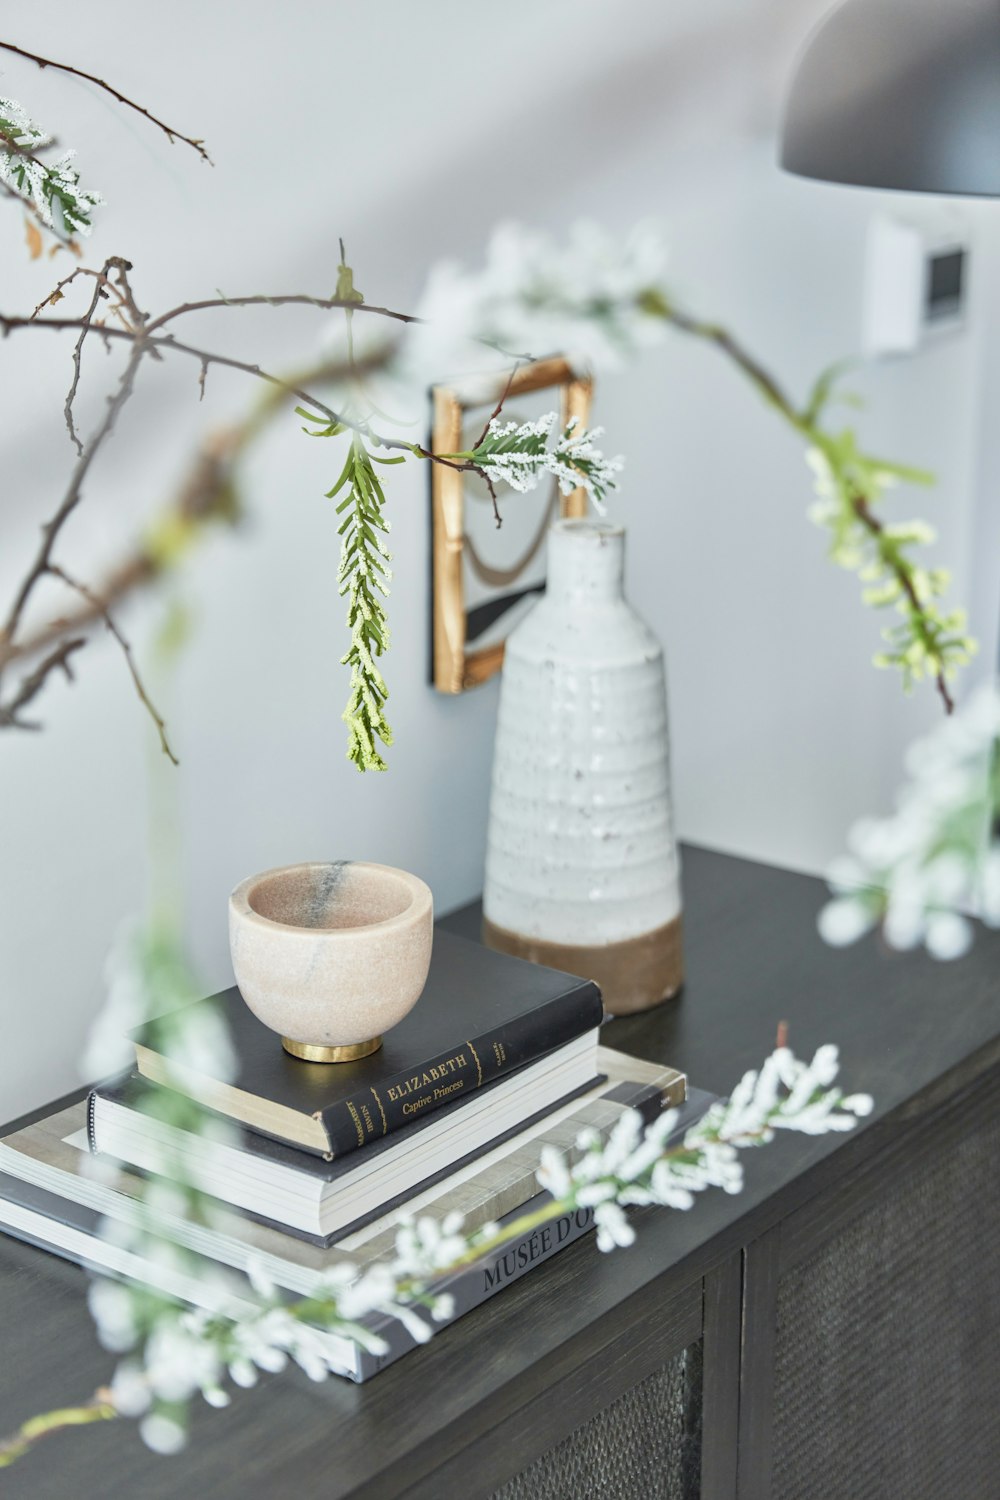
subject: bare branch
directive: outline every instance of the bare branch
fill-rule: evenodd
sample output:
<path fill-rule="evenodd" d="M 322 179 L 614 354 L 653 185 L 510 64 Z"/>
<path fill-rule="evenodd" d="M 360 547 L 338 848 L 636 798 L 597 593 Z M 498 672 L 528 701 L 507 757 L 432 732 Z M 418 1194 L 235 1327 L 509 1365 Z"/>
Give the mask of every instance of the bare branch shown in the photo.
<path fill-rule="evenodd" d="M 73 414 L 73 405 L 79 385 L 83 347 L 99 302 L 107 297 L 108 273 L 119 258 L 113 257 L 106 261 L 101 271 L 96 275 L 93 293 L 90 304 L 82 320 L 83 324 L 73 352 L 73 377 L 64 405 L 64 417 L 69 435 L 76 448 L 78 455 L 82 457 L 83 447 L 76 430 Z M 77 273 L 73 272 L 60 283 L 57 290 L 70 282 Z"/>
<path fill-rule="evenodd" d="M 99 270 L 89 267 L 77 266 L 73 271 L 59 281 L 54 289 L 37 305 L 32 314 L 29 321 L 36 319 L 38 315 L 44 308 L 55 304 L 63 299 L 64 289 L 72 283 L 78 276 L 88 276 L 101 280 L 105 274 L 106 267 Z"/>
<path fill-rule="evenodd" d="M 151 113 L 148 109 L 129 98 L 101 78 L 73 66 L 48 59 L 11 43 L 0 40 L 0 48 L 33 62 L 42 70 L 49 67 L 83 79 L 94 84 L 112 96 L 115 100 L 142 115 L 166 134 L 172 144 L 177 139 L 193 148 L 203 160 L 213 165 L 201 139 L 186 136 Z"/>
<path fill-rule="evenodd" d="M 691 317 L 672 306 L 662 311 L 662 316 L 679 331 L 712 343 L 743 371 L 766 399 L 781 412 L 791 424 L 804 431 L 803 417 L 792 401 L 766 369 L 724 328 L 718 325 Z"/>
<path fill-rule="evenodd" d="M 508 397 L 516 374 L 520 367 L 519 363 L 515 363 L 512 367 L 504 388 L 493 410 L 487 418 L 479 437 L 470 446 L 472 450 L 477 449 L 488 435 L 490 426 L 495 419 L 499 416 Z"/>
<path fill-rule="evenodd" d="M 0 633 L 0 646 L 13 640 L 27 602 L 40 578 L 49 570 L 52 548 L 63 526 L 80 501 L 85 479 L 96 455 L 113 430 L 117 416 L 131 395 L 139 365 L 145 351 L 144 341 L 136 339 L 127 364 L 113 395 L 107 398 L 107 408 L 103 419 L 78 458 L 63 498 L 52 517 L 42 528 L 42 540 L 32 564 L 14 600 Z"/>
<path fill-rule="evenodd" d="M 103 610 L 95 604 L 82 602 L 78 607 L 47 620 L 12 644 L 0 643 L 0 672 L 17 661 L 30 659 L 69 634 L 85 636 L 103 620 Z M 125 600 L 138 589 L 154 580 L 158 571 L 151 559 L 141 552 L 137 552 L 109 570 L 94 593 L 108 608 Z"/>
<path fill-rule="evenodd" d="M 73 678 L 70 656 L 86 644 L 85 637 L 67 638 L 28 675 L 24 678 L 16 694 L 7 704 L 0 703 L 0 728 L 10 727 L 25 730 L 38 730 L 42 726 L 36 721 L 28 721 L 20 718 L 20 713 L 41 691 L 53 671 L 61 668 L 70 682 Z"/>
<path fill-rule="evenodd" d="M 238 426 L 224 428 L 210 435 L 195 454 L 175 497 L 154 519 L 146 534 L 175 533 L 217 520 L 234 523 L 239 518 L 234 495 L 237 462 L 276 414 L 294 399 L 289 388 L 274 387 Z M 70 634 L 86 633 L 103 619 L 101 611 L 85 601 L 76 610 L 49 619 L 14 641 L 0 640 L 0 672 L 13 661 L 30 659 Z M 156 580 L 167 566 L 150 548 L 148 541 L 127 553 L 110 569 L 93 592 L 110 610 Z M 293 385 L 339 377 L 344 372 L 341 361 L 326 361 L 297 373 L 292 379 Z"/>
<path fill-rule="evenodd" d="M 114 621 L 108 610 L 106 602 L 98 597 L 94 592 L 68 574 L 59 565 L 49 563 L 46 571 L 63 582 L 81 596 L 103 619 L 108 630 L 120 646 L 137 693 L 158 731 L 160 743 L 163 752 L 176 767 L 179 763 L 167 739 L 165 722 L 155 707 L 147 692 L 137 669 L 130 645 Z"/>
<path fill-rule="evenodd" d="M 485 439 L 494 420 L 500 415 L 511 389 L 519 365 L 516 361 L 511 370 L 504 388 L 493 410 L 487 418 L 480 435 L 471 446 L 473 450 L 477 449 Z M 470 464 L 469 468 L 480 475 L 485 481 L 491 499 L 496 529 L 501 529 L 503 523 L 492 478 L 486 470 L 476 464 Z"/>
<path fill-rule="evenodd" d="M 388 350 L 376 351 L 365 360 L 329 363 L 291 380 L 270 373 L 257 364 L 215 353 L 154 331 L 181 313 L 228 305 L 297 304 L 354 311 L 364 306 L 338 298 L 320 299 L 307 296 L 252 297 L 184 305 L 152 321 L 137 305 L 128 277 L 132 264 L 120 257 L 110 257 L 99 271 L 82 267 L 64 279 L 30 318 L 0 315 L 0 330 L 4 335 L 28 327 L 77 332 L 73 358 L 73 377 L 64 408 L 69 432 L 79 453 L 63 500 L 42 530 L 42 541 L 0 630 L 0 675 L 18 658 L 34 655 L 56 642 L 56 649 L 39 668 L 39 683 L 29 682 L 33 697 L 49 673 L 66 660 L 62 653 L 72 632 L 86 631 L 102 620 L 122 649 L 138 695 L 156 725 L 164 753 L 176 763 L 162 719 L 145 690 L 128 643 L 110 614 L 110 605 L 156 577 L 164 565 L 163 559 L 143 547 L 113 570 L 100 594 L 79 582 L 52 560 L 55 542 L 82 497 L 83 484 L 96 455 L 113 430 L 118 413 L 130 397 L 143 357 L 159 358 L 168 350 L 197 359 L 201 394 L 209 367 L 213 364 L 251 374 L 273 388 L 259 414 L 223 440 L 222 450 L 196 462 L 191 493 L 182 499 L 176 516 L 182 523 L 207 519 L 212 513 L 232 515 L 232 466 L 236 455 L 273 409 L 292 398 L 337 424 L 363 432 L 372 443 L 387 450 L 407 451 L 454 468 L 479 472 L 489 486 L 498 526 L 501 518 L 491 478 L 475 464 L 441 458 L 409 442 L 381 437 L 366 425 L 344 417 L 306 390 L 305 380 L 342 378 L 384 365 Z M 104 418 L 86 444 L 81 444 L 75 428 L 73 406 L 79 385 L 83 345 L 93 331 L 110 347 L 113 340 L 127 340 L 130 346 L 127 364 L 108 402 Z M 17 637 L 26 606 L 40 580 L 47 575 L 60 579 L 84 601 L 71 617 L 62 616 L 45 623 L 22 640 Z M 84 315 L 76 318 L 40 317 L 41 306 L 50 304 L 81 273 L 94 278 L 94 291 Z M 100 302 L 109 299 L 123 326 L 94 321 Z M 416 320 L 391 310 L 365 307 L 369 311 L 405 322 Z M 26 699 L 19 693 L 5 722 L 14 722 Z"/>
<path fill-rule="evenodd" d="M 197 359 L 202 365 L 218 365 L 250 374 L 286 391 L 300 402 L 313 407 L 332 423 L 340 423 L 355 430 L 363 430 L 362 425 L 338 413 L 304 389 L 290 386 L 282 378 L 264 370 L 260 365 L 213 353 L 178 340 L 172 335 L 150 336 L 147 328 L 142 331 L 141 342 L 136 330 L 102 325 L 99 330 L 102 338 L 128 341 L 140 345 L 141 353 L 155 353 L 164 350 L 182 353 Z M 0 314 L 0 330 L 5 336 L 11 332 L 27 328 L 45 329 L 53 331 L 84 331 L 88 326 L 83 318 L 25 318 Z M 385 357 L 375 353 L 370 360 L 358 362 L 357 369 L 379 368 Z M 346 363 L 341 370 L 345 376 L 351 373 L 352 367 Z M 410 444 L 396 445 L 409 448 Z"/>
<path fill-rule="evenodd" d="M 118 274 L 115 288 L 118 293 L 122 307 L 128 315 L 128 320 L 123 320 L 127 331 L 133 334 L 146 329 L 149 316 L 138 307 L 128 279 L 128 274 L 132 269 L 132 263 L 121 257 L 113 257 L 110 262 Z"/>
<path fill-rule="evenodd" d="M 418 317 L 381 306 L 355 302 L 342 298 L 320 298 L 304 294 L 283 294 L 275 295 L 259 294 L 237 297 L 226 297 L 220 294 L 218 298 L 183 304 L 167 312 L 149 324 L 149 332 L 154 331 L 177 317 L 193 312 L 215 309 L 261 305 L 275 307 L 294 305 L 312 306 L 324 310 L 343 309 L 352 312 L 366 312 L 406 324 L 416 324 L 424 321 Z"/>

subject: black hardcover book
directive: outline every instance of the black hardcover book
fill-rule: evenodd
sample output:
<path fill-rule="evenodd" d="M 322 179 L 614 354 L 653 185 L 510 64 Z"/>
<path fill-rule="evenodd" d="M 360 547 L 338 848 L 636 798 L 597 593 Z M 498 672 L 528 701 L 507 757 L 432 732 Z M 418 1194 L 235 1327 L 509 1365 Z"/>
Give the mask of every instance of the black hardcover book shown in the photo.
<path fill-rule="evenodd" d="M 592 983 L 490 950 L 437 928 L 427 984 L 413 1011 L 388 1033 L 380 1051 L 354 1062 L 330 1065 L 302 1061 L 285 1054 L 276 1035 L 251 1013 L 235 987 L 198 1004 L 220 1006 L 228 1023 L 238 1064 L 235 1078 L 227 1083 L 163 1057 L 149 1045 L 143 1030 L 134 1035 L 138 1070 L 152 1081 L 185 1091 L 210 1107 L 254 1129 L 336 1160 L 460 1098 L 599 1027 L 604 1012 L 598 988 Z"/>

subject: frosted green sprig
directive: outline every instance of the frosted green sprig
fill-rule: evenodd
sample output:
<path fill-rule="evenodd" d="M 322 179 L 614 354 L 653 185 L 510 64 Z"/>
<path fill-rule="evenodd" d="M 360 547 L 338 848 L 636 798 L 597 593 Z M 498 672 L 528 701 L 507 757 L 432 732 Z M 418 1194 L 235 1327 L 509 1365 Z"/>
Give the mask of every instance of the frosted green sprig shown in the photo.
<path fill-rule="evenodd" d="M 75 235 L 88 236 L 92 228 L 92 210 L 105 202 L 99 193 L 81 188 L 79 174 L 71 164 L 76 153 L 70 150 L 49 162 L 39 159 L 37 153 L 52 143 L 52 138 L 33 122 L 21 105 L 12 99 L 0 98 L 0 181 L 32 207 L 39 219 L 61 239 L 72 239 Z"/>
<path fill-rule="evenodd" d="M 492 482 L 504 482 L 521 493 L 531 491 L 548 475 L 554 476 L 562 494 L 567 495 L 582 486 L 599 512 L 604 513 L 609 492 L 620 490 L 619 476 L 625 464 L 622 457 L 607 459 L 595 442 L 604 429 L 578 428 L 578 418 L 571 418 L 550 446 L 557 422 L 557 413 L 551 412 L 537 420 L 520 423 L 492 418 L 478 444 L 469 451 L 443 456 L 451 460 L 464 462 L 484 472 Z"/>

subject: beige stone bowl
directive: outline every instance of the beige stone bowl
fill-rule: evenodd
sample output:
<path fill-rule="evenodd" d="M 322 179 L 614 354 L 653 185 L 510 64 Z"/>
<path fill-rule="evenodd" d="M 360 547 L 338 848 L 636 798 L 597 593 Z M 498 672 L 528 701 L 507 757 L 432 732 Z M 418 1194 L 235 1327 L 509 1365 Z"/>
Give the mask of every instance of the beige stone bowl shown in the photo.
<path fill-rule="evenodd" d="M 333 863 L 308 863 L 274 869 L 245 879 L 231 894 L 229 904 L 230 948 L 237 985 L 251 1012 L 280 1035 L 285 1051 L 310 1061 L 329 1062 L 349 1061 L 378 1050 L 384 1034 L 412 1009 L 424 988 L 430 960 L 433 931 L 433 897 L 426 883 L 408 872 L 379 864 L 345 861 Z"/>

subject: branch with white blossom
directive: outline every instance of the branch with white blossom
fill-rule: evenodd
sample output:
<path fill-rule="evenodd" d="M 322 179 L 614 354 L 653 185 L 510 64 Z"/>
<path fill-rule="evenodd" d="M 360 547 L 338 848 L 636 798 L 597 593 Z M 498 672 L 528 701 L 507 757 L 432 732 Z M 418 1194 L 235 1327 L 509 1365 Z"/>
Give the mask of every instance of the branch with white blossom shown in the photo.
<path fill-rule="evenodd" d="M 534 340 L 609 364 L 632 355 L 667 325 L 711 343 L 727 355 L 808 445 L 820 494 L 811 516 L 830 531 L 833 560 L 860 573 L 866 604 L 898 611 L 901 620 L 886 631 L 887 647 L 875 660 L 900 671 L 907 685 L 925 675 L 932 677 L 948 713 L 953 706 L 949 682 L 974 649 L 961 611 L 944 609 L 938 602 L 949 580 L 943 569 L 922 567 L 913 552 L 933 536 L 921 522 L 888 524 L 876 512 L 887 491 L 900 481 L 921 482 L 928 476 L 862 453 L 852 431 L 830 429 L 825 417 L 836 393 L 837 370 L 823 374 L 800 409 L 761 364 L 722 327 L 690 317 L 669 300 L 661 281 L 662 246 L 639 235 L 621 249 L 591 232 L 578 232 L 564 251 L 546 241 L 508 231 L 495 242 L 487 268 L 479 277 L 437 274 L 416 316 L 364 303 L 342 258 L 336 296 L 327 298 L 298 294 L 214 298 L 185 304 L 151 319 L 138 312 L 123 268 L 113 304 L 122 326 L 96 319 L 100 288 L 84 318 L 0 316 L 0 331 L 8 335 L 27 327 L 77 331 L 73 384 L 67 399 L 67 423 L 76 442 L 72 413 L 83 341 L 93 329 L 108 343 L 123 339 L 153 358 L 176 352 L 198 361 L 201 394 L 207 370 L 215 364 L 247 373 L 292 394 L 327 432 L 351 429 L 367 450 L 408 454 L 483 477 L 493 498 L 495 519 L 501 521 L 495 486 L 501 479 L 522 492 L 553 474 L 563 492 L 583 485 L 598 509 L 618 486 L 621 459 L 606 459 L 594 443 L 596 433 L 566 427 L 556 437 L 554 416 L 537 423 L 504 423 L 495 410 L 478 442 L 465 453 L 432 454 L 420 445 L 385 434 L 254 364 L 183 342 L 164 326 L 189 313 L 234 306 L 304 304 L 323 310 L 370 313 L 408 326 L 402 344 L 381 346 L 363 361 L 348 360 L 348 374 L 390 366 L 390 373 L 414 376 L 430 358 L 439 362 L 432 378 L 441 378 L 454 359 L 456 342 L 473 343 L 481 362 L 484 349 L 523 348 Z M 373 741 L 359 762 L 377 768 L 385 764 Z M 0 667 L 14 648 L 10 632 L 0 643 Z"/>
<path fill-rule="evenodd" d="M 830 533 L 832 560 L 860 575 L 867 605 L 895 610 L 901 618 L 884 632 L 888 648 L 876 656 L 876 664 L 898 670 L 906 687 L 924 676 L 933 682 L 948 714 L 954 706 L 949 685 L 976 647 L 966 632 L 964 613 L 939 604 L 949 580 L 943 569 L 923 566 L 913 553 L 934 538 L 923 522 L 888 524 L 877 513 L 888 490 L 901 482 L 927 483 L 929 475 L 863 453 L 851 428 L 835 427 L 828 420 L 842 368 L 836 367 L 822 374 L 800 407 L 761 362 L 721 325 L 689 315 L 670 295 L 665 278 L 665 244 L 652 229 L 641 226 L 620 242 L 591 224 L 579 224 L 564 243 L 512 224 L 496 230 L 482 269 L 471 272 L 451 263 L 437 268 L 417 309 L 424 321 L 407 336 L 399 360 L 411 377 L 438 380 L 483 369 L 483 348 L 561 350 L 579 367 L 612 368 L 632 359 L 670 327 L 720 350 L 804 442 L 818 479 L 819 501 L 810 516 Z"/>
<path fill-rule="evenodd" d="M 314 1380 L 324 1380 L 330 1370 L 325 1334 L 334 1331 L 378 1353 L 386 1345 L 363 1321 L 373 1312 L 399 1319 L 418 1343 L 432 1338 L 434 1324 L 454 1315 L 450 1297 L 434 1290 L 437 1282 L 537 1227 L 579 1208 L 593 1209 L 600 1251 L 631 1245 L 636 1236 L 624 1210 L 637 1205 L 690 1210 L 697 1194 L 714 1187 L 737 1194 L 744 1184 L 739 1152 L 768 1144 L 780 1130 L 815 1135 L 848 1131 L 874 1107 L 869 1095 L 844 1095 L 837 1086 L 837 1048 L 822 1046 L 808 1064 L 796 1058 L 786 1046 L 779 1046 L 759 1070 L 747 1071 L 729 1100 L 715 1104 L 675 1147 L 667 1144 L 677 1125 L 677 1111 L 668 1111 L 646 1128 L 637 1110 L 624 1112 L 606 1140 L 590 1129 L 579 1136 L 575 1163 L 553 1148 L 543 1148 L 537 1181 L 552 1197 L 543 1207 L 503 1228 L 488 1224 L 469 1237 L 463 1233 L 461 1215 L 402 1221 L 393 1258 L 360 1273 L 348 1264 L 326 1274 L 321 1291 L 297 1302 L 285 1303 L 262 1271 L 253 1267 L 239 1298 L 257 1305 L 234 1315 L 191 1310 L 130 1284 L 99 1281 L 92 1286 L 91 1304 L 104 1345 L 125 1355 L 104 1396 L 118 1415 L 139 1419 L 145 1442 L 160 1452 L 176 1452 L 186 1441 L 187 1403 L 199 1392 L 212 1407 L 229 1404 L 226 1376 L 239 1388 L 255 1385 L 259 1370 L 278 1373 L 291 1358 Z M 6 1448 L 18 1457 L 16 1433 Z"/>

